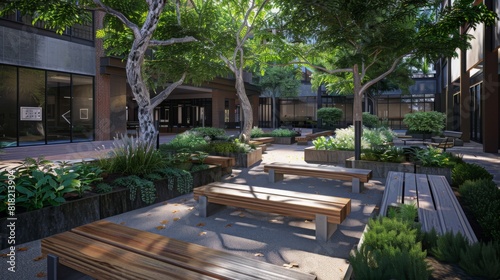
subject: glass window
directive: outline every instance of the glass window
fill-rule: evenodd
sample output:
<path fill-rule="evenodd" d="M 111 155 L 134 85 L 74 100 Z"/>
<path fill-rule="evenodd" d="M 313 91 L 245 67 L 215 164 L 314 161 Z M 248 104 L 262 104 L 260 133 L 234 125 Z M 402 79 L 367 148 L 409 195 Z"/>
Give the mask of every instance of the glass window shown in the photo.
<path fill-rule="evenodd" d="M 17 145 L 17 71 L 16 67 L 0 65 L 0 97 L 2 101 L 0 104 L 0 144 L 3 146 L 13 146 Z"/>
<path fill-rule="evenodd" d="M 47 142 L 50 143 L 70 142 L 71 120 L 72 122 L 70 105 L 71 101 L 71 90 L 70 75 L 68 74 L 53 72 L 47 72 L 47 83 L 46 112 Z"/>
<path fill-rule="evenodd" d="M 93 139 L 94 115 L 93 109 L 94 105 L 93 100 L 93 78 L 88 76 L 72 75 L 72 82 L 73 88 L 71 110 L 73 141 L 88 141 Z"/>
<path fill-rule="evenodd" d="M 21 68 L 19 68 L 19 133 L 19 146 L 25 145 L 44 144 L 46 132 L 44 124 L 45 118 L 45 113 L 44 109 L 45 101 L 45 72 L 40 70 Z"/>

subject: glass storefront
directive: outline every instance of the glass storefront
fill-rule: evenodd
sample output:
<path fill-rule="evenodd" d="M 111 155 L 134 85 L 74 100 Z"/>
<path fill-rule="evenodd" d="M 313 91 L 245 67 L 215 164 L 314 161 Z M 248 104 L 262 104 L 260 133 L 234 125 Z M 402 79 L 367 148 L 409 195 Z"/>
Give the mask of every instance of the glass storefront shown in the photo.
<path fill-rule="evenodd" d="M 94 139 L 93 133 L 94 129 L 94 77 L 58 72 L 48 71 L 3 65 L 0 65 L 0 95 L 2 99 L 0 106 L 0 141 L 5 146 L 18 146 L 48 144 L 82 141 L 90 141 Z"/>

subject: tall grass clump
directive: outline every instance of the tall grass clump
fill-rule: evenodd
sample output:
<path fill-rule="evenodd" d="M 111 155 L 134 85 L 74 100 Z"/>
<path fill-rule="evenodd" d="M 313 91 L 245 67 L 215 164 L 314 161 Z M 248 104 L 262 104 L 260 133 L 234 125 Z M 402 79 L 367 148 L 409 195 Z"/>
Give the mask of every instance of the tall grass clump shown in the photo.
<path fill-rule="evenodd" d="M 115 137 L 113 141 L 111 149 L 107 157 L 100 158 L 98 162 L 103 169 L 110 173 L 120 173 L 130 175 L 136 175 L 141 176 L 149 173 L 153 170 L 160 168 L 164 165 L 164 161 L 160 152 L 155 149 L 154 143 L 146 143 L 137 138 L 127 136 L 122 134 L 120 137 Z"/>

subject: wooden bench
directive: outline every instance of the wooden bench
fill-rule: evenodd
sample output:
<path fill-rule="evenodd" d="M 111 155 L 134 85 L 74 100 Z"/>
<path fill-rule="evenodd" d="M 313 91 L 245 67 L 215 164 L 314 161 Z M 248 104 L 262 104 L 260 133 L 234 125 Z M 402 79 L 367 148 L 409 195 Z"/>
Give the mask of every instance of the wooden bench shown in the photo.
<path fill-rule="evenodd" d="M 48 237 L 41 241 L 42 254 L 47 255 L 48 279 L 69 279 L 84 274 L 97 279 L 212 279 L 317 279 L 314 275 L 307 274 L 249 258 L 239 256 L 198 245 L 127 227 L 102 220 L 75 228 L 70 231 Z"/>
<path fill-rule="evenodd" d="M 220 165 L 222 170 L 223 175 L 224 174 L 230 174 L 232 173 L 232 169 L 235 165 L 236 163 L 236 159 L 232 157 L 217 156 L 213 155 L 209 155 L 205 158 L 204 163 L 207 164 Z M 199 163 L 200 161 L 196 159 L 191 158 L 190 161 L 195 163 Z M 196 155 L 191 155 L 194 156 Z"/>
<path fill-rule="evenodd" d="M 216 182 L 193 189 L 194 199 L 198 201 L 198 207 L 200 216 L 207 217 L 212 208 L 217 208 L 217 205 L 222 205 L 245 208 L 259 211 L 278 214 L 312 220 L 315 220 L 316 230 L 316 240 L 326 242 L 337 228 L 337 225 L 342 223 L 351 211 L 351 200 L 346 198 L 341 198 L 276 189 L 260 187 L 253 187 L 242 185 L 227 183 Z"/>
<path fill-rule="evenodd" d="M 471 242 L 477 242 L 477 239 L 453 191 L 446 178 L 440 175 L 432 175 L 408 173 L 390 171 L 388 174 L 380 209 L 380 216 L 386 216 L 390 207 L 398 207 L 402 204 L 410 204 L 418 207 L 418 214 L 419 220 L 422 225 L 422 230 L 427 232 L 434 228 L 438 234 L 442 235 L 446 232 L 459 232 L 466 237 Z"/>
<path fill-rule="evenodd" d="M 455 147 L 456 146 L 463 146 L 463 141 L 461 138 L 463 134 L 463 132 L 457 131 L 452 131 L 446 130 L 444 131 L 443 132 L 443 136 L 446 137 L 450 137 L 453 139 Z"/>
<path fill-rule="evenodd" d="M 432 142 L 424 142 L 423 144 L 429 147 L 430 146 L 437 148 L 443 149 L 443 151 L 446 151 L 447 148 L 451 148 L 454 147 L 454 142 L 453 138 L 449 137 L 445 137 L 442 141 L 438 143 Z"/>
<path fill-rule="evenodd" d="M 352 181 L 352 193 L 359 193 L 363 191 L 364 183 L 367 183 L 372 177 L 372 172 L 371 170 L 340 167 L 311 164 L 306 165 L 274 162 L 269 164 L 264 164 L 264 172 L 269 172 L 269 182 L 276 182 L 284 179 L 284 174 L 291 174 L 299 176 L 305 176 L 348 181 Z"/>
<path fill-rule="evenodd" d="M 319 137 L 324 136 L 332 136 L 334 133 L 334 131 L 330 130 L 326 130 L 328 131 L 324 131 L 308 134 L 304 136 L 296 136 L 295 139 L 296 140 L 298 145 L 305 145 L 310 141 L 312 141 Z"/>
<path fill-rule="evenodd" d="M 259 137 L 255 138 L 250 138 L 252 139 L 248 142 L 250 143 L 258 145 L 261 144 L 272 144 L 274 141 L 274 137 Z"/>

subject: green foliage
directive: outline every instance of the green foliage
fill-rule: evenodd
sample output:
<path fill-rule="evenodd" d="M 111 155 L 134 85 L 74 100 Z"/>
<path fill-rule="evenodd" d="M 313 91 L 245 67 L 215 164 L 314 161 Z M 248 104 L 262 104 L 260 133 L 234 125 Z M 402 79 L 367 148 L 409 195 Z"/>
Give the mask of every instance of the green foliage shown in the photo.
<path fill-rule="evenodd" d="M 418 235 L 418 230 L 413 225 L 412 216 L 415 215 L 415 208 L 403 210 L 404 214 L 398 214 L 393 218 L 384 217 L 377 219 L 371 219 L 368 224 L 368 229 L 365 234 L 363 243 L 360 249 L 351 255 L 350 259 L 356 279 L 428 279 L 430 272 L 427 264 L 425 261 L 426 253 L 422 251 L 421 244 L 417 239 Z"/>
<path fill-rule="evenodd" d="M 266 70 L 264 75 L 260 77 L 259 85 L 262 91 L 262 95 L 267 97 L 284 98 L 289 98 L 298 96 L 301 83 L 300 78 L 301 77 L 297 77 L 297 69 L 289 67 L 271 67 Z"/>
<path fill-rule="evenodd" d="M 95 192 L 101 194 L 108 193 L 112 191 L 113 189 L 114 188 L 110 185 L 106 183 L 98 183 L 94 189 Z"/>
<path fill-rule="evenodd" d="M 324 136 L 317 138 L 312 142 L 316 150 L 354 150 L 354 126 L 349 127 L 344 129 L 335 129 L 335 137 L 324 137 Z M 384 145 L 392 141 L 395 134 L 391 129 L 387 128 L 378 128 L 370 129 L 364 126 L 363 131 L 363 135 L 361 141 L 361 145 L 362 149 L 369 149 L 372 147 Z"/>
<path fill-rule="evenodd" d="M 460 252 L 460 259 L 459 264 L 470 276 L 479 276 L 488 279 L 500 279 L 500 244 L 499 240 L 494 242 L 484 243 L 479 242 L 471 245 Z"/>
<path fill-rule="evenodd" d="M 202 138 L 208 137 L 212 140 L 217 138 L 222 137 L 226 135 L 225 130 L 221 128 L 207 127 L 197 127 L 192 129 L 189 131 L 193 132 L 199 136 L 204 137 Z"/>
<path fill-rule="evenodd" d="M 251 138 L 254 138 L 261 137 L 265 134 L 263 130 L 260 128 L 255 126 L 255 127 L 252 128 L 251 133 Z"/>
<path fill-rule="evenodd" d="M 185 150 L 194 151 L 201 150 L 203 151 L 208 143 L 204 138 L 197 133 L 189 132 L 191 131 L 187 131 L 180 134 L 178 134 L 168 143 L 160 145 L 160 150 L 164 155 L 170 151 L 176 151 Z"/>
<path fill-rule="evenodd" d="M 100 158 L 98 163 L 102 168 L 111 173 L 120 173 L 130 175 L 143 175 L 148 173 L 157 168 L 161 168 L 164 164 L 164 161 L 160 152 L 154 148 L 154 143 L 146 143 L 137 139 L 132 136 L 121 135 L 121 137 L 115 137 L 110 151 L 107 157 Z"/>
<path fill-rule="evenodd" d="M 388 217 L 393 219 L 397 219 L 409 224 L 411 224 L 410 225 L 416 221 L 418 215 L 418 211 L 416 207 L 414 205 L 404 204 L 399 207 L 394 208 L 394 207 L 389 208 Z"/>
<path fill-rule="evenodd" d="M 443 152 L 438 148 L 433 147 L 429 147 L 426 149 L 413 149 L 409 150 L 410 152 L 410 156 L 411 160 L 423 166 L 430 167 L 453 167 L 456 161 L 453 154 L 447 152 Z"/>
<path fill-rule="evenodd" d="M 477 164 L 473 163 L 468 163 L 465 162 L 455 165 L 452 171 L 452 180 L 454 184 L 459 185 L 463 184 L 466 180 L 470 180 L 487 179 L 492 180 L 493 176 L 483 167 Z"/>
<path fill-rule="evenodd" d="M 380 146 L 369 149 L 365 150 L 364 149 L 361 155 L 362 160 L 374 161 L 387 162 L 393 162 L 400 163 L 406 161 L 406 156 L 403 148 L 395 146 Z"/>
<path fill-rule="evenodd" d="M 296 132 L 293 130 L 288 129 L 284 129 L 278 128 L 280 129 L 274 129 L 271 134 L 274 137 L 291 137 L 296 136 Z"/>
<path fill-rule="evenodd" d="M 153 182 L 146 179 L 143 179 L 135 175 L 130 175 L 132 176 L 122 177 L 117 179 L 113 181 L 113 185 L 122 187 L 126 187 L 130 189 L 130 200 L 133 201 L 136 199 L 138 192 L 140 192 L 140 196 L 142 201 L 148 204 L 154 203 L 156 196 L 156 190 Z"/>
<path fill-rule="evenodd" d="M 169 190 L 173 190 L 174 185 L 176 185 L 177 189 L 180 193 L 185 194 L 191 192 L 193 188 L 193 178 L 190 172 L 180 169 L 167 167 L 156 171 L 163 176 L 167 178 L 167 185 Z"/>
<path fill-rule="evenodd" d="M 457 263 L 460 259 L 460 252 L 468 247 L 469 245 L 467 238 L 460 233 L 446 232 L 437 239 L 436 247 L 431 247 L 430 253 L 438 259 L 438 260 L 453 263 Z"/>
<path fill-rule="evenodd" d="M 204 162 L 209 155 L 208 153 L 201 151 L 197 151 L 192 155 L 192 159 L 196 161 L 199 161 L 200 164 L 204 164 Z"/>
<path fill-rule="evenodd" d="M 500 240 L 500 190 L 491 179 L 479 179 L 472 181 L 468 180 L 459 186 L 459 192 L 464 202 L 471 211 L 483 230 L 485 237 L 495 240 Z"/>
<path fill-rule="evenodd" d="M 318 120 L 321 120 L 324 125 L 328 127 L 334 126 L 336 124 L 340 121 L 343 115 L 343 111 L 341 109 L 333 107 L 324 107 L 317 110 L 317 116 Z"/>
<path fill-rule="evenodd" d="M 362 121 L 363 125 L 371 128 L 375 128 L 381 126 L 379 118 L 375 115 L 373 115 L 368 112 L 363 112 L 362 117 Z"/>
<path fill-rule="evenodd" d="M 444 129 L 445 125 L 446 116 L 444 113 L 433 111 L 427 112 L 419 112 L 409 113 L 404 116 L 403 122 L 407 125 L 409 130 L 414 132 L 425 133 L 439 133 Z"/>

